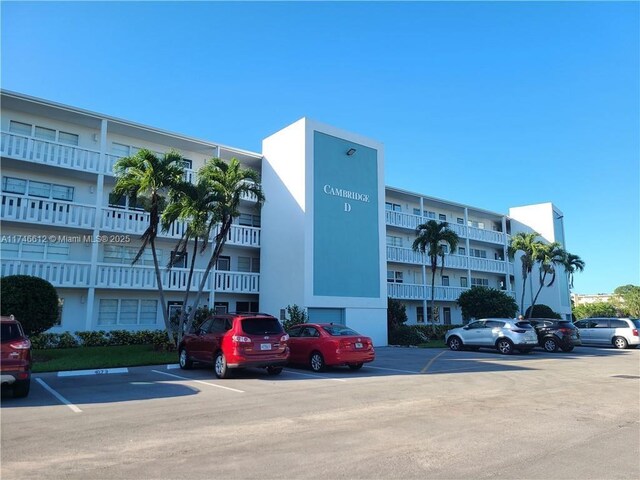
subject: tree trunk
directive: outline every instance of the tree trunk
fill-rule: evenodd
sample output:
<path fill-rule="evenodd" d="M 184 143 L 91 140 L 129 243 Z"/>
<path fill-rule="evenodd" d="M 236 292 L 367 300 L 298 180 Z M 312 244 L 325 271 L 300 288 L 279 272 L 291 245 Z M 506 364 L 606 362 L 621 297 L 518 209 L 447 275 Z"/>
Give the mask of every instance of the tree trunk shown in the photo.
<path fill-rule="evenodd" d="M 437 268 L 437 256 L 432 261 L 432 282 L 431 286 L 432 308 L 432 335 L 434 338 L 436 333 L 435 324 L 435 279 Z"/>
<path fill-rule="evenodd" d="M 171 328 L 169 320 L 163 288 L 161 274 L 158 262 L 156 250 L 155 245 L 155 239 L 151 237 L 150 242 L 152 253 L 156 278 L 159 296 L 160 296 L 161 307 L 166 330 L 169 341 L 173 344 L 175 341 L 171 332 Z"/>
<path fill-rule="evenodd" d="M 218 259 L 226 242 L 226 238 L 232 222 L 232 217 L 222 223 L 220 233 L 216 237 L 216 244 L 214 250 L 206 268 L 196 296 L 193 302 L 192 307 L 187 320 L 187 328 L 190 329 L 198 306 L 202 296 L 208 275 Z M 215 277 L 212 282 L 215 283 Z M 215 288 L 213 284 L 211 288 Z"/>
<path fill-rule="evenodd" d="M 527 275 L 523 276 L 523 282 L 522 291 L 520 308 L 521 314 L 525 315 L 524 314 L 524 300 L 526 289 L 526 285 Z"/>
<path fill-rule="evenodd" d="M 185 319 L 185 314 L 187 306 L 188 298 L 195 265 L 195 261 L 197 253 L 198 241 L 198 236 L 196 235 L 194 239 L 194 246 L 193 253 L 189 269 L 188 278 L 183 304 L 180 314 L 178 328 L 178 337 L 177 344 L 180 345 L 183 335 L 183 330 Z"/>

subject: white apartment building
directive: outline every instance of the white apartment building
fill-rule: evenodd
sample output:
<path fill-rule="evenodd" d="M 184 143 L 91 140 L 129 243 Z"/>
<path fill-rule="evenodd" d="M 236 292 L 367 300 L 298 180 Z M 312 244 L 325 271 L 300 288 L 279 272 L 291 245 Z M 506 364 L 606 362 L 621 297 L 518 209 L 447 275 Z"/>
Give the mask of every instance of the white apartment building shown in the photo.
<path fill-rule="evenodd" d="M 460 293 L 476 284 L 505 290 L 519 301 L 521 288 L 520 263 L 507 258 L 510 235 L 519 231 L 538 231 L 546 240 L 564 242 L 563 214 L 551 203 L 513 208 L 505 215 L 384 185 L 384 150 L 379 142 L 304 118 L 263 140 L 263 153 L 250 152 L 3 90 L 1 108 L 1 160 L 2 194 L 0 259 L 2 276 L 22 274 L 44 277 L 56 287 L 61 301 L 61 322 L 52 331 L 164 328 L 150 252 L 131 265 L 140 244 L 139 237 L 148 225 L 148 214 L 132 199 L 116 200 L 111 193 L 115 183 L 113 162 L 144 147 L 160 154 L 175 148 L 185 157 L 185 176 L 191 180 L 209 157 L 234 158 L 261 173 L 266 202 L 259 212 L 254 198 L 245 197 L 218 265 L 207 281 L 207 305 L 221 311 L 262 311 L 282 318 L 285 306 L 295 304 L 306 308 L 312 321 L 341 321 L 372 337 L 377 345 L 386 345 L 386 297 L 399 299 L 406 305 L 410 324 L 431 320 L 429 259 L 411 249 L 417 225 L 431 219 L 446 221 L 461 239 L 457 249 L 446 256 L 444 272 L 436 274 L 436 322 L 458 324 L 463 322 L 456 300 Z M 169 271 L 163 268 L 163 284 L 170 312 L 182 304 L 188 269 L 175 267 Z M 571 314 L 567 277 L 560 274 L 553 288 L 544 288 L 539 300 L 565 316 Z M 157 243 L 162 266 L 167 263 L 185 226 L 176 222 L 168 232 L 162 232 Z M 211 251 L 198 255 L 192 289 L 196 291 Z"/>

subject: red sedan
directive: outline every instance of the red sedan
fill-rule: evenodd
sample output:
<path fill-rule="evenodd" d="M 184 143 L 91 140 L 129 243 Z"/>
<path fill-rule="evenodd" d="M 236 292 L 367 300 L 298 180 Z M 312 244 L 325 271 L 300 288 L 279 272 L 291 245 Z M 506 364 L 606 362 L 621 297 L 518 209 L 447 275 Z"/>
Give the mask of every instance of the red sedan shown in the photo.
<path fill-rule="evenodd" d="M 347 365 L 353 370 L 361 369 L 364 363 L 371 362 L 375 359 L 375 353 L 371 339 L 358 333 L 344 325 L 336 324 L 300 324 L 294 326 L 288 331 L 289 335 L 290 363 L 294 364 L 309 365 L 313 371 L 319 372 L 323 370 L 325 366 L 334 366 Z"/>

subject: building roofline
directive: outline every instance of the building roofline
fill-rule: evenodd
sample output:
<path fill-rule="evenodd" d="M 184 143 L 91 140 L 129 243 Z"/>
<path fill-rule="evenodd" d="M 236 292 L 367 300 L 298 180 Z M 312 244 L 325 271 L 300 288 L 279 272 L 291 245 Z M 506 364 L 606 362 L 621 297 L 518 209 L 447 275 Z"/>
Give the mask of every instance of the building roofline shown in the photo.
<path fill-rule="evenodd" d="M 210 147 L 215 147 L 232 152 L 249 156 L 253 156 L 259 159 L 263 157 L 261 153 L 246 150 L 181 134 L 165 130 L 107 115 L 92 111 L 79 108 L 13 91 L 4 89 L 0 89 L 0 95 L 46 106 L 97 119 L 98 120 L 104 119 L 111 122 L 138 129 L 175 138 L 181 140 L 195 143 Z"/>

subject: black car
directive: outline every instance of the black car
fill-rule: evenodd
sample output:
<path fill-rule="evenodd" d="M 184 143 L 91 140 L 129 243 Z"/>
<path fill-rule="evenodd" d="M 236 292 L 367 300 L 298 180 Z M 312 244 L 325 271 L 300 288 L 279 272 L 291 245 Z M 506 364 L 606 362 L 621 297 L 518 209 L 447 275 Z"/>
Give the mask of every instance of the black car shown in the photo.
<path fill-rule="evenodd" d="M 554 319 L 539 318 L 527 319 L 532 324 L 536 331 L 538 338 L 539 344 L 546 352 L 555 352 L 559 348 L 565 352 L 571 352 L 575 347 L 582 344 L 579 331 L 571 321 Z"/>

